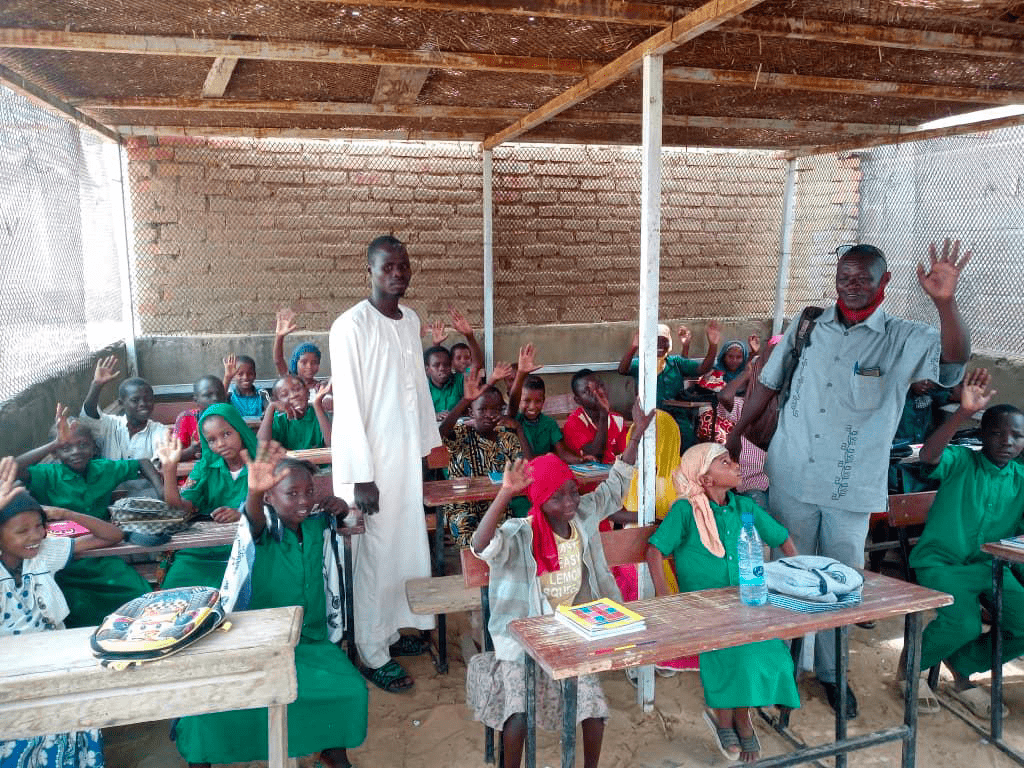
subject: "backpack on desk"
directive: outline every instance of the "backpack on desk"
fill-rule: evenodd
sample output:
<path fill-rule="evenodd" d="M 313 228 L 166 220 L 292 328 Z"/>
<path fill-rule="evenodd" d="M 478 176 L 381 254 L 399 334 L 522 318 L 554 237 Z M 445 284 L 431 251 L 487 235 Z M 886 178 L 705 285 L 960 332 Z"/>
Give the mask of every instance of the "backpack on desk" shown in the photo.
<path fill-rule="evenodd" d="M 130 601 L 106 617 L 91 637 L 91 644 L 94 654 L 104 666 L 122 669 L 144 662 L 166 657 L 183 649 L 211 632 L 223 623 L 226 615 L 221 603 L 219 590 L 208 587 L 180 587 L 152 592 Z"/>

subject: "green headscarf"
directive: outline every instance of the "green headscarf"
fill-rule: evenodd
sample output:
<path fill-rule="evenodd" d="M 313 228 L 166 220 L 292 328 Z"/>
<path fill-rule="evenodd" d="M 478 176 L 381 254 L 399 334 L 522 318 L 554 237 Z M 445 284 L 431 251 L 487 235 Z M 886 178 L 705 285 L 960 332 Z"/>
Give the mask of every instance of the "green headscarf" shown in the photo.
<path fill-rule="evenodd" d="M 206 514 L 220 506 L 238 507 L 245 496 L 245 489 L 247 485 L 247 474 L 244 470 L 237 480 L 231 478 L 230 471 L 224 459 L 213 452 L 208 443 L 202 429 L 204 421 L 213 416 L 221 416 L 240 436 L 242 445 L 252 459 L 256 457 L 258 446 L 256 436 L 248 426 L 239 412 L 233 405 L 226 403 L 219 403 L 209 406 L 198 420 L 198 430 L 202 453 L 189 475 L 190 487 L 201 490 L 207 505 L 195 504 L 200 499 L 190 500 L 197 508 L 198 514 Z M 182 496 L 188 496 L 186 488 Z M 199 508 L 208 505 L 209 509 Z"/>

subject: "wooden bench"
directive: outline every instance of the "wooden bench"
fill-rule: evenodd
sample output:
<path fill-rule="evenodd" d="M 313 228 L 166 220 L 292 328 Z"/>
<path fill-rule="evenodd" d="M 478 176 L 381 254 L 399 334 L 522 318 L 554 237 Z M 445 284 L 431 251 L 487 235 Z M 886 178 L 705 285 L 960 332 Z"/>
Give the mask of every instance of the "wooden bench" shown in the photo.
<path fill-rule="evenodd" d="M 609 567 L 627 565 L 646 564 L 646 553 L 650 536 L 657 528 L 657 524 L 602 532 L 600 535 L 606 561 Z M 463 572 L 463 583 L 466 588 L 478 588 L 480 593 L 480 602 L 483 613 L 483 627 L 484 651 L 493 651 L 493 643 L 488 630 L 490 614 L 488 589 L 489 581 L 489 568 L 485 562 L 476 556 L 467 548 L 460 552 Z M 491 764 L 495 763 L 494 748 L 494 730 L 485 726 L 485 761 Z"/>

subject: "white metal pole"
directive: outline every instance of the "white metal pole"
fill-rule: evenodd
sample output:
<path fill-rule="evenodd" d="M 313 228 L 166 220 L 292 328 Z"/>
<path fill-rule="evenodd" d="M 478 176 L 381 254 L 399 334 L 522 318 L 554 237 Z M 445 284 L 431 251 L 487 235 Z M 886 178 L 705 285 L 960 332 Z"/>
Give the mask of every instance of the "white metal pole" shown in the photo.
<path fill-rule="evenodd" d="M 124 330 L 126 353 L 126 366 L 128 376 L 139 376 L 136 343 L 138 329 L 136 319 L 136 310 L 131 271 L 134 260 L 134 231 L 130 187 L 128 173 L 126 151 L 123 144 L 119 144 L 117 148 L 122 196 L 122 211 L 124 238 L 120 272 L 122 307 L 122 322 Z"/>
<path fill-rule="evenodd" d="M 644 411 L 648 412 L 656 407 L 656 386 L 657 368 L 656 355 L 659 302 L 660 236 L 663 76 L 663 60 L 661 55 L 646 55 L 643 61 L 642 169 L 641 186 L 640 299 L 639 329 L 640 335 L 639 395 Z M 639 523 L 643 525 L 654 521 L 656 482 L 655 449 L 656 435 L 652 425 L 641 442 L 638 485 Z M 638 683 L 638 702 L 646 712 L 653 710 L 654 694 L 653 666 L 641 667 Z M 653 587 L 646 569 L 639 568 L 639 598 L 653 596 Z"/>
<path fill-rule="evenodd" d="M 780 254 L 778 267 L 773 320 L 773 334 L 781 333 L 785 317 L 787 289 L 788 285 L 796 208 L 796 191 L 798 176 L 798 158 L 792 158 L 787 161 L 786 178 L 780 239 Z"/>
<path fill-rule="evenodd" d="M 483 276 L 484 347 L 486 371 L 492 371 L 494 363 L 494 282 L 493 259 L 493 200 L 492 187 L 493 165 L 492 150 L 487 149 L 483 151 L 483 259 L 484 263 Z"/>

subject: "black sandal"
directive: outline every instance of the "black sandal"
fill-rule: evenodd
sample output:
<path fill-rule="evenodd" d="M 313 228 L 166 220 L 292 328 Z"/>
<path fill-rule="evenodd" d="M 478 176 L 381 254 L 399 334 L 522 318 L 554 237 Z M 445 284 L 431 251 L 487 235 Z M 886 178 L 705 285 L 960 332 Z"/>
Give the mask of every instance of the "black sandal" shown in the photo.
<path fill-rule="evenodd" d="M 405 669 L 397 661 L 390 660 L 383 666 L 373 670 L 360 664 L 360 672 L 366 679 L 382 690 L 391 693 L 398 693 L 406 691 L 412 688 L 414 684 Z M 409 682 L 401 682 L 408 677 Z"/>
<path fill-rule="evenodd" d="M 429 643 L 419 637 L 412 635 L 401 635 L 399 640 L 388 648 L 392 656 L 417 656 L 426 653 L 429 649 Z"/>

